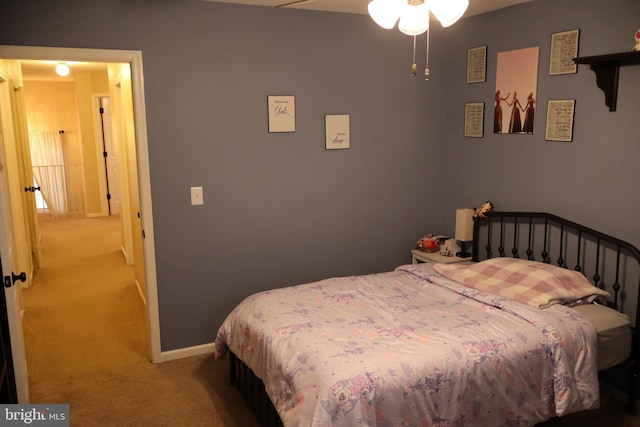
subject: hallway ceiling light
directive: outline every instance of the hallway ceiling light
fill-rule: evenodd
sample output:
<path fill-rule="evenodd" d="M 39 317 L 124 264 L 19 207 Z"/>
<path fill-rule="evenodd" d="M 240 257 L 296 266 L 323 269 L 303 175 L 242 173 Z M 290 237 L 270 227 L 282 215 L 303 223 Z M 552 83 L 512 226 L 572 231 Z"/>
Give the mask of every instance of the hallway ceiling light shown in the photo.
<path fill-rule="evenodd" d="M 425 80 L 429 79 L 428 57 L 429 43 L 429 25 L 430 11 L 438 19 L 443 27 L 447 27 L 458 21 L 469 7 L 469 0 L 372 0 L 368 5 L 368 12 L 372 19 L 380 26 L 386 29 L 392 29 L 398 21 L 398 29 L 403 33 L 414 37 L 414 62 L 411 69 L 411 75 L 416 75 L 415 53 L 416 45 L 416 36 L 427 32 L 427 53 L 425 73 Z"/>
<path fill-rule="evenodd" d="M 64 77 L 68 75 L 70 71 L 68 65 L 65 63 L 59 63 L 56 67 L 56 72 L 59 76 Z"/>

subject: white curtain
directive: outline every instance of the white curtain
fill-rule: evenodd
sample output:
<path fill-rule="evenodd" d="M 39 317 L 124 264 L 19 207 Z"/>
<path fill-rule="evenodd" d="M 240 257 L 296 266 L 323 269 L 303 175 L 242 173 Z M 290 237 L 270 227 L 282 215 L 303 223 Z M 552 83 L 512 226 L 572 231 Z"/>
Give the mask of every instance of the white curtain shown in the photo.
<path fill-rule="evenodd" d="M 50 214 L 54 217 L 68 213 L 67 193 L 65 176 L 64 159 L 60 134 L 56 131 L 36 131 L 29 133 L 29 137 L 31 157 L 34 178 L 48 207 Z"/>

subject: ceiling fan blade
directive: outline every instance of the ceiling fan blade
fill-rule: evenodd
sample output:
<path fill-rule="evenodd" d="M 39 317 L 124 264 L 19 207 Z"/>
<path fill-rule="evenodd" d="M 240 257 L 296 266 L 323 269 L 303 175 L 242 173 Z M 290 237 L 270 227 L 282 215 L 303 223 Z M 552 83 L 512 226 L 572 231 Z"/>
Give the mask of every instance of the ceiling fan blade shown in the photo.
<path fill-rule="evenodd" d="M 290 6 L 303 3 L 309 2 L 315 0 L 296 0 L 298 1 L 293 1 L 281 4 L 274 6 L 277 8 Z"/>

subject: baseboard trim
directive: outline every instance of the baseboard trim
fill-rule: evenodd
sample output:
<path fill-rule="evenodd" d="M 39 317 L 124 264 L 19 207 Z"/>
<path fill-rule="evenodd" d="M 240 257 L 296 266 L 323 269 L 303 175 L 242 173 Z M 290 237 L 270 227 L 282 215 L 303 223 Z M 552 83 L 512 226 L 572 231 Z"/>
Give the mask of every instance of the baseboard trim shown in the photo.
<path fill-rule="evenodd" d="M 146 308 L 147 305 L 146 298 L 138 280 L 135 280 L 136 287 L 143 303 Z"/>
<path fill-rule="evenodd" d="M 195 356 L 214 353 L 215 349 L 215 343 L 209 343 L 196 346 L 162 352 L 161 353 L 161 362 L 165 362 Z"/>

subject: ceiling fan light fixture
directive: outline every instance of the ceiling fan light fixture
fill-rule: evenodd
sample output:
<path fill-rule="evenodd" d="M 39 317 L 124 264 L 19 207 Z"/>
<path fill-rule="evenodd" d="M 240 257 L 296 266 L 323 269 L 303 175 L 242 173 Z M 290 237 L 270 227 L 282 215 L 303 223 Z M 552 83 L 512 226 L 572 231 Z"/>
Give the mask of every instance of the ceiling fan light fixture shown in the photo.
<path fill-rule="evenodd" d="M 368 5 L 368 10 L 369 14 L 376 24 L 386 29 L 390 29 L 394 27 L 400 16 L 403 4 L 403 0 L 372 0 Z"/>
<path fill-rule="evenodd" d="M 440 22 L 443 27 L 447 27 L 458 21 L 465 13 L 469 5 L 469 0 L 429 0 L 429 7 L 431 11 Z"/>
<path fill-rule="evenodd" d="M 68 65 L 65 63 L 58 63 L 55 69 L 56 70 L 56 74 L 62 77 L 68 76 L 70 71 Z"/>
<path fill-rule="evenodd" d="M 411 69 L 411 76 L 417 75 L 416 54 L 416 36 L 426 33 L 426 55 L 425 80 L 429 80 L 430 76 L 429 61 L 429 40 L 430 12 L 438 19 L 443 27 L 448 27 L 460 19 L 466 11 L 469 5 L 469 0 L 371 0 L 368 6 L 369 16 L 380 26 L 386 29 L 392 29 L 398 21 L 398 30 L 414 38 L 413 43 L 413 63 Z"/>
<path fill-rule="evenodd" d="M 429 8 L 427 4 L 424 0 L 408 0 L 406 4 L 403 7 L 398 25 L 398 29 L 403 33 L 410 36 L 415 36 L 425 33 L 429 28 Z"/>

